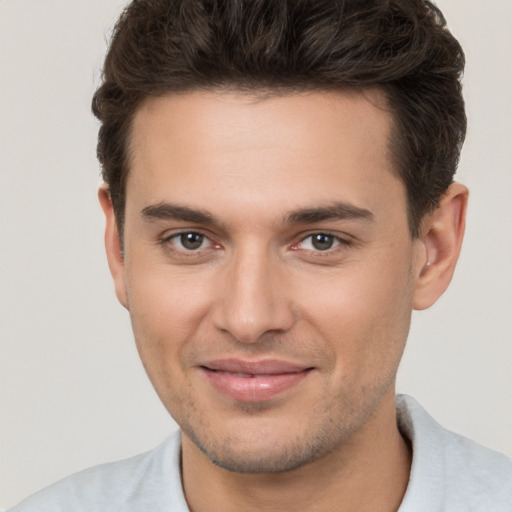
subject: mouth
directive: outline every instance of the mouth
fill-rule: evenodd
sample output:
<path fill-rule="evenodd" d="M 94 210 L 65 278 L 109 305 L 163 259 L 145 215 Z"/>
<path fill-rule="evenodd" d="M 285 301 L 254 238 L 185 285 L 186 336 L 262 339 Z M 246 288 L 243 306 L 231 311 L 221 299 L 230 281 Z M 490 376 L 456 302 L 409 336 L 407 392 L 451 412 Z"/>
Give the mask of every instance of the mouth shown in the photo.
<path fill-rule="evenodd" d="M 266 360 L 254 362 L 235 359 L 215 360 L 200 365 L 200 369 L 213 387 L 223 395 L 234 400 L 244 402 L 260 402 L 271 399 L 298 385 L 309 375 L 313 368 L 277 360 Z"/>

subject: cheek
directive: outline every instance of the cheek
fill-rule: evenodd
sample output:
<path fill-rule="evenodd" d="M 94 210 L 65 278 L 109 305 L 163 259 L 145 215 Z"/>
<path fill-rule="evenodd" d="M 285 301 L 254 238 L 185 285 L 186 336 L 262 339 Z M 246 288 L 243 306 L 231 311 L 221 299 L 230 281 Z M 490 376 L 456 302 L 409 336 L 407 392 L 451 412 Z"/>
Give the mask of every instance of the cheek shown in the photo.
<path fill-rule="evenodd" d="M 197 332 L 208 309 L 207 291 L 200 287 L 197 276 L 183 275 L 171 273 L 169 268 L 143 270 L 140 266 L 133 266 L 137 269 L 132 273 L 128 265 L 127 272 L 127 284 L 128 306 L 138 350 L 148 373 L 165 372 L 166 366 L 181 364 L 182 354 Z"/>
<path fill-rule="evenodd" d="M 326 342 L 335 358 L 335 367 L 339 377 L 351 375 L 357 380 L 384 372 L 388 372 L 398 365 L 408 333 L 412 307 L 412 286 L 407 261 L 402 265 L 391 266 L 382 261 L 339 270 L 335 278 L 331 276 L 316 280 L 302 290 L 301 295 L 305 299 L 300 306 L 304 316 Z"/>
<path fill-rule="evenodd" d="M 204 293 L 194 287 L 193 279 L 185 279 L 170 275 L 168 270 L 143 272 L 139 266 L 133 276 L 128 272 L 127 289 L 131 322 L 138 352 L 146 372 L 158 396 L 173 418 L 178 419 L 185 402 L 189 411 L 195 407 L 192 399 L 193 391 L 190 387 L 187 358 L 193 344 L 192 340 L 201 337 L 197 333 L 202 323 L 202 318 L 207 307 Z"/>

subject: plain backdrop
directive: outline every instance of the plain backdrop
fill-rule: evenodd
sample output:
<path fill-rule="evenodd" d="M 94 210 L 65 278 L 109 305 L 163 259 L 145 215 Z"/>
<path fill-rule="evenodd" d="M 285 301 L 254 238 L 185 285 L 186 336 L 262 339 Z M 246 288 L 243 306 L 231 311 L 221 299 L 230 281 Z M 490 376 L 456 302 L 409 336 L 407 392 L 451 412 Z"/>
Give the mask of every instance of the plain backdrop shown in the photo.
<path fill-rule="evenodd" d="M 104 255 L 102 238 L 103 222 L 95 194 L 100 181 L 95 152 L 96 124 L 89 107 L 111 26 L 125 3 L 119 0 L 0 0 L 0 508 L 10 506 L 30 493 L 76 470 L 150 449 L 176 428 L 153 392 L 136 354 L 127 313 L 116 302 Z M 414 314 L 412 330 L 398 380 L 398 390 L 415 396 L 441 424 L 512 456 L 512 30 L 512 0 L 438 0 L 450 26 L 467 51 L 467 70 L 464 81 L 470 127 L 457 178 L 472 189 L 464 251 L 450 291 L 430 310 Z"/>

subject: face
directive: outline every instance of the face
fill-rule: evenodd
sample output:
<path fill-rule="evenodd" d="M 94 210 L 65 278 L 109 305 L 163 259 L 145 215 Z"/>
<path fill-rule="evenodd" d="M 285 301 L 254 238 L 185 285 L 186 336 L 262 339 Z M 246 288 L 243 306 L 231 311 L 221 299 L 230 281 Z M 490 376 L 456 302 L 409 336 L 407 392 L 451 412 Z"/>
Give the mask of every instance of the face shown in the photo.
<path fill-rule="evenodd" d="M 192 441 L 214 462 L 227 469 L 244 472 L 288 471 L 339 450 L 362 432 L 381 412 L 383 403 L 393 403 L 395 374 L 408 332 L 420 251 L 408 230 L 405 189 L 391 168 L 388 148 L 391 120 L 389 113 L 375 105 L 384 100 L 353 93 L 313 93 L 261 98 L 238 94 L 197 92 L 149 99 L 137 110 L 132 131 L 124 239 L 125 260 L 119 264 L 116 280 L 118 296 L 130 313 L 138 349 L 147 372 L 163 403 L 184 431 L 184 443 Z"/>

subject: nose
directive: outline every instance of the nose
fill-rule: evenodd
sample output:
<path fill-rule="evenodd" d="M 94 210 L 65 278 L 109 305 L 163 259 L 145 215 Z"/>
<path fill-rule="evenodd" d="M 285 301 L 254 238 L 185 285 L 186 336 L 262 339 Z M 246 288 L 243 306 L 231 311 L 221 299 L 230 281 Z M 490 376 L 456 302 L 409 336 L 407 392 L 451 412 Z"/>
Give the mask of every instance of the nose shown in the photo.
<path fill-rule="evenodd" d="M 275 334 L 284 332 L 290 329 L 295 321 L 290 301 L 286 297 L 286 288 L 283 277 L 283 271 L 280 267 L 281 263 L 263 250 L 244 250 L 235 255 L 229 265 L 227 275 L 223 275 L 223 281 L 220 285 L 219 295 L 213 315 L 213 320 L 216 328 L 229 333 L 240 343 L 249 344 L 258 342 L 263 335 L 271 333 Z"/>

